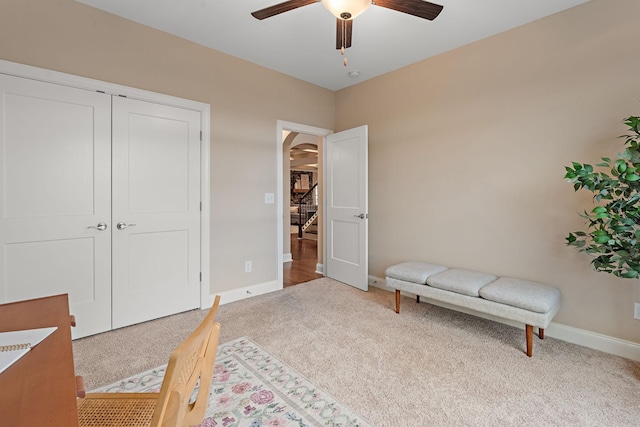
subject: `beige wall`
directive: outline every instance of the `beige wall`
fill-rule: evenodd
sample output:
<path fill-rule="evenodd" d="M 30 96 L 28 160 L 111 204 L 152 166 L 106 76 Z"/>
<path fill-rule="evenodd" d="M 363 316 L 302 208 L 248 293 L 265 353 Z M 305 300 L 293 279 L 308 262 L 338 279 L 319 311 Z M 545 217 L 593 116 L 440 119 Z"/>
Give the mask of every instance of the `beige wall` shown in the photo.
<path fill-rule="evenodd" d="M 211 287 L 212 293 L 277 280 L 277 205 L 264 205 L 264 192 L 277 192 L 277 158 L 282 148 L 276 146 L 276 119 L 325 128 L 333 128 L 335 96 L 332 92 L 103 12 L 69 0 L 2 0 L 0 7 L 0 59 L 26 64 L 208 103 L 211 107 Z M 244 274 L 244 260 L 253 260 L 253 273 Z"/>
<path fill-rule="evenodd" d="M 564 166 L 573 161 L 597 163 L 601 156 L 615 157 L 623 143 L 616 137 L 624 132 L 623 117 L 640 114 L 640 57 L 633 43 L 640 38 L 640 2 L 633 0 L 594 0 L 586 4 L 338 92 L 336 126 L 338 130 L 369 124 L 370 274 L 383 277 L 386 266 L 405 260 L 421 260 L 551 283 L 560 287 L 563 293 L 562 307 L 555 322 L 640 343 L 640 321 L 633 319 L 633 301 L 640 302 L 640 281 L 620 279 L 591 270 L 588 257 L 563 244 L 567 233 L 585 226 L 576 213 L 592 207 L 589 194 L 574 193 L 572 186 L 563 180 Z"/>

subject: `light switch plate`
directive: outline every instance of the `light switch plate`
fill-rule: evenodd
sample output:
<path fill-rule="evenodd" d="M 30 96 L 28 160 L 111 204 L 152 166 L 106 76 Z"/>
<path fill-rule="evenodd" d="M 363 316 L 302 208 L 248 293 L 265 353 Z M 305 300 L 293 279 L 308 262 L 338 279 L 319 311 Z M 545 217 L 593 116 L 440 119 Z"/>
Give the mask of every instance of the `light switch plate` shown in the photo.
<path fill-rule="evenodd" d="M 265 204 L 274 204 L 275 202 L 275 197 L 274 193 L 265 193 Z"/>

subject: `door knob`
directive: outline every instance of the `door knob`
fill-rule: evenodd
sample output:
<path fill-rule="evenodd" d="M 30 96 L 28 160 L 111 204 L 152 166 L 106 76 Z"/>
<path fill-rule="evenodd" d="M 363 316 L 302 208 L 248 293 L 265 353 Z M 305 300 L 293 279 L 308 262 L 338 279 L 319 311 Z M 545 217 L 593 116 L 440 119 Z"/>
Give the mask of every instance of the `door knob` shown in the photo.
<path fill-rule="evenodd" d="M 116 224 L 116 228 L 119 230 L 123 230 L 127 228 L 128 227 L 133 227 L 137 225 L 135 224 L 127 224 L 123 222 L 120 222 Z"/>
<path fill-rule="evenodd" d="M 365 214 L 363 213 L 362 213 L 358 215 L 355 215 L 353 216 L 361 219 L 364 219 L 365 218 Z"/>
<path fill-rule="evenodd" d="M 103 231 L 107 229 L 107 224 L 103 222 L 100 223 L 94 226 L 90 226 L 86 227 L 92 229 L 90 228 L 96 229 L 100 231 Z"/>

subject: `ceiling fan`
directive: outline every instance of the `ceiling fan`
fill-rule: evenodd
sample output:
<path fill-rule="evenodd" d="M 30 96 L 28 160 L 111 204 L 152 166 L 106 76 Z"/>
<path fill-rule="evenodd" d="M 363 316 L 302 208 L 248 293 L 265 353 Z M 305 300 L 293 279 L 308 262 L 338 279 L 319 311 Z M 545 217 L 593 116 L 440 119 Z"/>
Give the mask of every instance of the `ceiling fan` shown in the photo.
<path fill-rule="evenodd" d="M 353 19 L 367 9 L 371 4 L 413 15 L 424 19 L 433 20 L 442 12 L 443 6 L 422 0 L 290 0 L 250 13 L 257 19 L 261 20 L 298 8 L 315 3 L 320 2 L 337 18 L 336 33 L 336 48 L 344 54 L 344 49 L 351 47 L 352 37 Z M 348 65 L 345 57 L 344 66 Z"/>

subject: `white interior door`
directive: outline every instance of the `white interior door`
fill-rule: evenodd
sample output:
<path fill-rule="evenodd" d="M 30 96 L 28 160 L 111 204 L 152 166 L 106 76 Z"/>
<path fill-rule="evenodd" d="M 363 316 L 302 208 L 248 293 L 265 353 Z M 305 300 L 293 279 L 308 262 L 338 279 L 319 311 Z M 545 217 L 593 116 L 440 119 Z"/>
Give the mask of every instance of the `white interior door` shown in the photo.
<path fill-rule="evenodd" d="M 116 328 L 195 308 L 200 306 L 200 112 L 119 97 L 113 97 L 113 208 L 113 327 Z"/>
<path fill-rule="evenodd" d="M 329 135 L 326 140 L 326 213 L 326 276 L 363 290 L 368 290 L 368 126 L 362 126 L 357 128 Z"/>
<path fill-rule="evenodd" d="M 0 302 L 9 302 L 57 294 L 69 293 L 70 312 L 76 316 L 78 326 L 72 330 L 75 338 L 108 330 L 111 326 L 111 294 L 110 197 L 111 97 L 104 94 L 0 74 L 0 175 L 3 181 L 0 190 Z"/>

